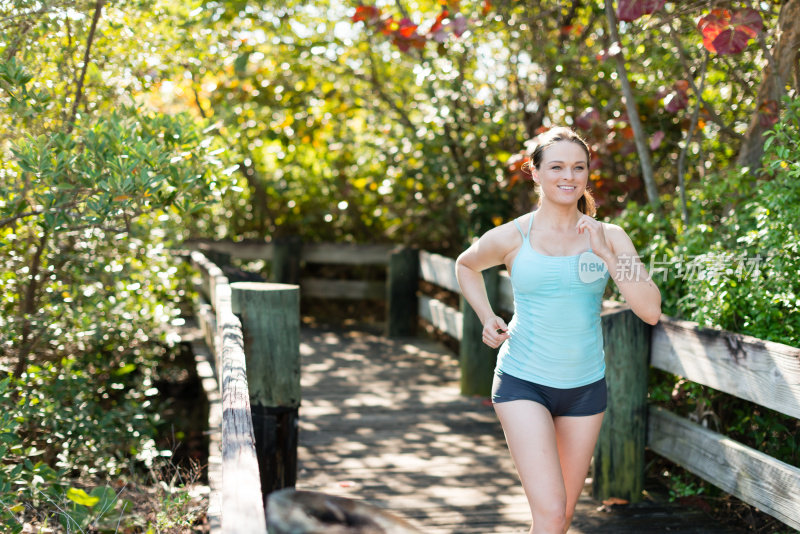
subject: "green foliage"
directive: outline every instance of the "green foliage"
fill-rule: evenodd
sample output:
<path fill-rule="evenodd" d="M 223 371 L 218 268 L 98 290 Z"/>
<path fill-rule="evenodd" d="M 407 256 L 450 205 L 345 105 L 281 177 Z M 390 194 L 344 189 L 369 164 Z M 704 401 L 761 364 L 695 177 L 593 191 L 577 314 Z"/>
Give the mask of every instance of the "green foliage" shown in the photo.
<path fill-rule="evenodd" d="M 705 493 L 706 487 L 706 483 L 689 474 L 682 473 L 670 475 L 669 500 L 673 502 L 679 499 L 701 495 Z"/>
<path fill-rule="evenodd" d="M 691 225 L 686 228 L 676 216 L 678 209 L 673 209 L 667 217 L 659 220 L 645 208 L 632 204 L 616 221 L 627 229 L 662 293 L 662 309 L 667 314 L 696 321 L 705 326 L 713 326 L 795 346 L 800 345 L 800 287 L 796 274 L 800 268 L 800 232 L 795 221 L 800 220 L 800 195 L 798 162 L 800 158 L 798 122 L 800 115 L 800 99 L 786 98 L 786 106 L 780 121 L 767 135 L 763 177 L 747 169 L 719 172 L 688 192 Z"/>
<path fill-rule="evenodd" d="M 687 240 L 686 252 L 696 252 L 700 258 L 714 260 L 713 265 L 721 268 L 706 268 L 704 275 L 689 279 L 682 301 L 682 313 L 704 325 L 713 325 L 734 331 L 795 346 L 800 345 L 800 283 L 796 275 L 800 266 L 800 230 L 796 227 L 800 216 L 800 164 L 799 138 L 800 98 L 786 98 L 786 106 L 779 123 L 768 133 L 764 161 L 764 177 L 756 180 L 747 173 L 739 173 L 739 179 L 720 180 L 729 190 L 711 192 L 718 198 L 729 199 L 737 197 L 735 191 L 743 191 L 739 205 L 730 205 L 730 213 L 723 213 L 716 228 L 710 229 L 694 242 Z"/>
<path fill-rule="evenodd" d="M 0 30 L 11 37 L 0 43 L 0 360 L 3 379 L 0 394 L 0 524 L 19 531 L 22 521 L 61 526 L 68 531 L 115 531 L 118 521 L 147 528 L 147 520 L 131 503 L 97 480 L 118 481 L 141 478 L 159 455 L 154 440 L 159 418 L 155 403 L 154 371 L 157 363 L 175 343 L 174 328 L 187 295 L 185 266 L 168 251 L 200 227 L 229 184 L 223 147 L 215 134 L 217 127 L 175 108 L 159 111 L 142 102 L 140 90 L 152 85 L 153 44 L 168 34 L 148 21 L 164 10 L 148 2 L 104 6 L 99 30 L 89 48 L 88 29 L 95 5 L 57 2 L 15 3 L 0 5 Z M 79 79 L 83 79 L 81 105 L 71 114 Z M 168 500 L 179 499 L 186 490 L 175 488 Z M 90 52 L 84 80 L 82 70 L 85 52 Z"/>
<path fill-rule="evenodd" d="M 25 511 L 25 505 L 29 503 L 40 503 L 41 499 L 37 492 L 43 487 L 48 492 L 48 487 L 61 475 L 39 459 L 43 451 L 28 443 L 20 436 L 19 429 L 25 421 L 24 406 L 13 408 L 4 406 L 0 414 L 0 521 L 15 534 L 22 531 L 22 525 L 16 517 Z M 12 378 L 7 377 L 0 380 L 0 398 L 10 399 L 15 391 Z"/>
<path fill-rule="evenodd" d="M 800 265 L 800 230 L 797 225 L 800 214 L 800 99 L 795 96 L 786 99 L 781 119 L 767 135 L 762 175 L 758 175 L 746 169 L 719 173 L 691 192 L 690 215 L 693 225 L 684 229 L 678 220 L 660 222 L 648 217 L 632 205 L 619 222 L 633 229 L 631 234 L 642 255 L 661 254 L 690 259 L 696 270 L 678 270 L 678 264 L 671 265 L 663 277 L 653 276 L 663 295 L 664 313 L 715 327 L 793 346 L 800 346 L 800 282 L 796 276 Z M 651 372 L 649 392 L 650 399 L 711 428 L 792 465 L 800 465 L 800 448 L 795 437 L 800 431 L 800 421 L 698 384 L 662 372 Z M 673 489 L 677 497 L 695 491 L 690 482 L 677 480 Z"/>

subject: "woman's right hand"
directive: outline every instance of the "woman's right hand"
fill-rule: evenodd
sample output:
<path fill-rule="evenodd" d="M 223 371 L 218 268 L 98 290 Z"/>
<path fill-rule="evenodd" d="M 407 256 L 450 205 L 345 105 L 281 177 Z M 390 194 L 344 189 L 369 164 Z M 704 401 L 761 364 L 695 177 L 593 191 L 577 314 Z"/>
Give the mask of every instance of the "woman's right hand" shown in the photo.
<path fill-rule="evenodd" d="M 501 317 L 495 315 L 491 317 L 484 322 L 482 336 L 482 340 L 484 343 L 492 348 L 497 348 L 509 337 L 508 328 L 506 324 Z"/>

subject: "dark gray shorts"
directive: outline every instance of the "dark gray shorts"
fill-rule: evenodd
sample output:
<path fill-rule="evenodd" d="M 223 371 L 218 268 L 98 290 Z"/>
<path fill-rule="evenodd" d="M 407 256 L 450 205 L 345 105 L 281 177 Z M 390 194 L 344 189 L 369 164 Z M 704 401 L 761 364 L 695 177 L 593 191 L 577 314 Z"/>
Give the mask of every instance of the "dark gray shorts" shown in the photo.
<path fill-rule="evenodd" d="M 553 417 L 564 416 L 585 416 L 594 415 L 605 411 L 607 404 L 607 390 L 605 378 L 591 384 L 574 388 L 556 388 L 538 384 L 521 379 L 505 373 L 501 374 L 495 373 L 492 386 L 491 398 L 493 403 L 499 403 L 517 400 L 528 400 L 540 403 L 548 409 Z"/>

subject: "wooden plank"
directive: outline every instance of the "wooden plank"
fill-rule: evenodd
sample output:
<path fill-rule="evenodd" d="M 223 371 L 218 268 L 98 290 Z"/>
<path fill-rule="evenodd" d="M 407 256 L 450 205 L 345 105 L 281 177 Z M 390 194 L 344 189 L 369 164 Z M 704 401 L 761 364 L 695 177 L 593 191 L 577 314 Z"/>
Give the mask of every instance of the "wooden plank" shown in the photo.
<path fill-rule="evenodd" d="M 209 405 L 208 425 L 209 431 L 208 462 L 207 473 L 210 491 L 208 507 L 206 515 L 209 525 L 209 532 L 218 534 L 221 530 L 222 478 L 222 453 L 221 438 L 222 406 L 218 380 L 214 368 L 214 357 L 208 345 L 200 339 L 191 342 L 192 352 L 195 358 L 196 370 Z M 197 337 L 202 337 L 202 332 L 200 332 Z"/>
<path fill-rule="evenodd" d="M 796 418 L 800 418 L 800 348 L 793 347 L 727 331 L 699 327 L 697 323 L 662 316 L 660 323 L 653 330 L 651 366 L 684 377 L 692 381 L 717 389 Z"/>
<path fill-rule="evenodd" d="M 792 466 L 676 415 L 660 407 L 651 406 L 649 410 L 648 445 L 652 450 L 676 463 L 733 495 L 769 514 L 796 529 L 800 529 L 800 468 Z"/>
<path fill-rule="evenodd" d="M 498 291 L 498 301 L 497 305 L 500 310 L 512 313 L 514 312 L 514 306 L 513 289 L 508 271 L 504 270 L 499 272 Z"/>
<path fill-rule="evenodd" d="M 263 495 L 297 484 L 297 418 L 301 397 L 299 339 L 300 316 L 299 311 L 299 285 L 253 282 L 231 283 L 232 309 L 242 321 L 246 361 L 247 383 L 251 408 L 251 416 Z"/>
<path fill-rule="evenodd" d="M 419 259 L 420 263 L 420 277 L 424 280 L 454 292 L 460 293 L 460 288 L 457 281 L 455 271 L 455 260 L 445 256 L 424 251 L 420 251 Z"/>
<path fill-rule="evenodd" d="M 337 264 L 346 264 L 365 265 L 370 264 L 387 265 L 389 254 L 395 245 L 373 244 L 326 243 L 303 244 L 302 259 L 308 263 Z"/>
<path fill-rule="evenodd" d="M 299 407 L 301 398 L 299 339 L 299 289 L 298 285 L 256 282 L 236 282 L 231 284 L 232 308 L 242 322 L 250 404 L 274 407 Z"/>
<path fill-rule="evenodd" d="M 244 347 L 241 325 L 238 318 L 228 309 L 227 313 L 217 315 L 222 328 L 222 402 L 223 406 L 222 437 L 222 530 L 224 534 L 266 534 L 266 520 L 260 483 L 246 374 Z"/>
<path fill-rule="evenodd" d="M 233 258 L 248 260 L 271 260 L 273 255 L 273 247 L 272 243 L 262 242 L 235 242 L 227 240 L 222 241 L 200 240 L 189 240 L 184 245 L 188 247 L 202 252 L 206 250 L 212 250 L 230 255 Z"/>
<path fill-rule="evenodd" d="M 317 278 L 302 278 L 300 284 L 301 297 L 353 299 L 356 300 L 362 299 L 377 300 L 382 300 L 386 298 L 386 286 L 384 282 L 378 281 L 350 280 L 337 280 Z"/>
<path fill-rule="evenodd" d="M 463 316 L 461 312 L 448 306 L 436 299 L 421 295 L 419 298 L 419 316 L 426 320 L 436 328 L 459 340 L 462 340 L 463 330 Z"/>

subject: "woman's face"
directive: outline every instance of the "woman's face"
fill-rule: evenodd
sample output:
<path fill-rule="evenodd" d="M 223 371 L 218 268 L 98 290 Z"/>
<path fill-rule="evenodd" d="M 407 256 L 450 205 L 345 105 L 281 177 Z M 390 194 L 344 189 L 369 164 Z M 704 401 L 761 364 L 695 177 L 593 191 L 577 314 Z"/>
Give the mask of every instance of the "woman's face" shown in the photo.
<path fill-rule="evenodd" d="M 575 205 L 582 196 L 588 182 L 589 173 L 586 153 L 580 144 L 570 141 L 559 141 L 544 149 L 542 161 L 538 169 L 534 169 L 533 177 L 535 181 L 541 185 L 543 195 L 549 200 L 561 204 Z"/>

